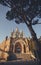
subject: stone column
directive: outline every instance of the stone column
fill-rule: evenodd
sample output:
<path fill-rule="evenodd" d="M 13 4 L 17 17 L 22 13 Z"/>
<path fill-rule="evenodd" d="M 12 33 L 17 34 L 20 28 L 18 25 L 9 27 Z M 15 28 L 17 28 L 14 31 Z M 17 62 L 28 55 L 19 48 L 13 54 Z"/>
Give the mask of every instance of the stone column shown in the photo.
<path fill-rule="evenodd" d="M 24 48 L 22 43 L 22 53 L 24 53 Z"/>

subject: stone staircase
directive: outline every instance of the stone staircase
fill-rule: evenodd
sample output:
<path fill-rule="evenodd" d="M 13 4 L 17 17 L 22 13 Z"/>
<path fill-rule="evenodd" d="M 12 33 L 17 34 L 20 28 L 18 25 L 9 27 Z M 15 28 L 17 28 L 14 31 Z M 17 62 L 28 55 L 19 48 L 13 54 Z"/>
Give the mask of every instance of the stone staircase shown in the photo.
<path fill-rule="evenodd" d="M 21 54 L 19 54 L 15 53 L 16 56 L 18 60 L 29 60 L 27 61 L 32 60 L 34 60 L 31 56 L 30 54 L 25 54 L 27 53 Z"/>

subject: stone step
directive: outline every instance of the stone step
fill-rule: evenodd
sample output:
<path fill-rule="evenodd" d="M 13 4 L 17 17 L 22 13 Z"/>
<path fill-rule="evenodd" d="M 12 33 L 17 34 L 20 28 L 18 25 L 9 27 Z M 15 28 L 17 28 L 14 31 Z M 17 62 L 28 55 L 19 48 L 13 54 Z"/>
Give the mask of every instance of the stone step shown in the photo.
<path fill-rule="evenodd" d="M 30 54 L 24 54 L 26 53 L 22 54 L 19 54 L 15 53 L 16 57 L 19 59 L 29 60 L 33 60 L 33 59 Z"/>

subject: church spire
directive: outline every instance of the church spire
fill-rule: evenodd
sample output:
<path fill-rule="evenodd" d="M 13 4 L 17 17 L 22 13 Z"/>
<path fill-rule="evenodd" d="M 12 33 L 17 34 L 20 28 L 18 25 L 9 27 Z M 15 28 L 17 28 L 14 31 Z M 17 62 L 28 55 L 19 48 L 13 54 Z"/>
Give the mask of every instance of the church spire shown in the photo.
<path fill-rule="evenodd" d="M 21 30 L 20 35 L 21 38 L 23 38 L 23 30 Z"/>
<path fill-rule="evenodd" d="M 15 33 L 16 37 L 19 37 L 19 31 L 17 27 L 16 28 Z"/>
<path fill-rule="evenodd" d="M 23 38 L 24 34 L 23 30 L 19 31 L 19 30 L 16 26 L 15 32 L 14 29 L 11 33 L 11 37 L 15 38 L 19 38 L 17 37 L 22 38 Z"/>

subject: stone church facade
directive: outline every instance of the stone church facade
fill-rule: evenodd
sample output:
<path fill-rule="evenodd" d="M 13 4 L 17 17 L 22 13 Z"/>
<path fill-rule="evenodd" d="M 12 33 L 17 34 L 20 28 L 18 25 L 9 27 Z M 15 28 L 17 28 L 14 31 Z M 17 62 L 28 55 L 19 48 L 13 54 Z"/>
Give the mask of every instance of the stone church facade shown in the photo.
<path fill-rule="evenodd" d="M 18 29 L 17 27 L 16 30 L 12 32 L 11 31 L 11 35 L 10 38 L 6 37 L 6 38 L 0 45 L 0 58 L 4 58 L 6 61 L 8 56 L 9 56 L 8 52 L 10 52 L 16 55 L 17 58 L 29 60 L 36 59 L 35 55 L 33 54 L 30 48 L 31 41 L 30 38 L 28 38 L 24 37 L 24 34 L 22 30 L 21 33 Z M 33 49 L 36 49 L 35 45 L 32 46 L 34 46 Z"/>

